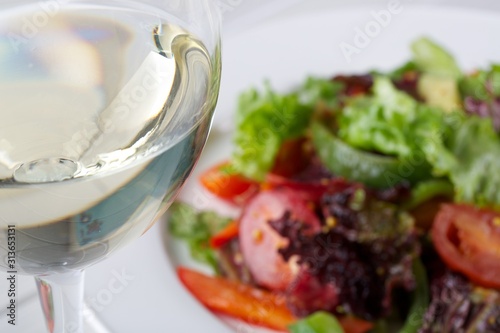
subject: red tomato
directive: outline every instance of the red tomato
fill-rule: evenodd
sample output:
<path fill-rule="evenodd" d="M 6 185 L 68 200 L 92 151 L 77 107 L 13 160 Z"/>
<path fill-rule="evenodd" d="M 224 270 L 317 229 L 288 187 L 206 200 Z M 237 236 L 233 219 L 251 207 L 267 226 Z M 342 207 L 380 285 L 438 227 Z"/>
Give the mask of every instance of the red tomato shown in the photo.
<path fill-rule="evenodd" d="M 485 209 L 480 209 L 465 205 L 453 205 L 449 204 L 443 206 L 437 215 L 432 228 L 432 237 L 435 248 L 445 263 L 452 269 L 465 275 L 473 282 L 484 287 L 500 289 L 500 213 Z"/>
<path fill-rule="evenodd" d="M 206 189 L 218 197 L 233 204 L 241 205 L 259 190 L 259 185 L 258 183 L 232 171 L 229 162 L 223 162 L 204 172 L 200 177 L 200 181 Z"/>
<path fill-rule="evenodd" d="M 305 200 L 298 193 L 285 189 L 273 189 L 268 191 L 262 191 L 247 204 L 240 219 L 239 239 L 242 253 L 244 260 L 257 283 L 272 290 L 285 290 L 289 285 L 297 273 L 293 259 L 286 263 L 278 252 L 279 248 L 287 245 L 287 240 L 280 235 L 269 225 L 268 221 L 279 219 L 288 211 L 297 219 L 310 226 L 312 232 L 320 230 L 320 222 L 316 216 L 309 208 Z"/>

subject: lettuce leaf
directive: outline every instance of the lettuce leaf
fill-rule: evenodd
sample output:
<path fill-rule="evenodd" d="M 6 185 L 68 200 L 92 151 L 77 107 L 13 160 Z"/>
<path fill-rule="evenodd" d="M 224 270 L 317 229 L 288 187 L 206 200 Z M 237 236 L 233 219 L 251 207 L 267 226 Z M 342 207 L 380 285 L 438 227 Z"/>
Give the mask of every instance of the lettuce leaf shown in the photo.
<path fill-rule="evenodd" d="M 496 97 L 500 97 L 500 64 L 492 64 L 488 70 L 480 70 L 462 78 L 459 83 L 460 91 L 463 97 L 471 97 L 480 101 L 490 101 Z"/>
<path fill-rule="evenodd" d="M 396 81 L 404 79 L 404 75 L 408 73 L 409 72 L 418 72 L 419 68 L 413 60 L 410 60 L 397 68 L 386 74 L 393 80 Z M 373 74 L 378 75 L 380 75 L 380 73 L 374 72 L 373 73 Z"/>
<path fill-rule="evenodd" d="M 272 167 L 276 156 L 282 144 L 286 140 L 301 136 L 308 127 L 315 106 L 320 102 L 330 107 L 337 105 L 338 92 L 342 89 L 342 85 L 325 79 L 309 78 L 299 90 L 286 94 L 280 94 L 276 92 L 268 85 L 263 93 L 253 89 L 249 90 L 240 96 L 237 114 L 237 126 L 234 139 L 235 147 L 232 156 L 232 162 L 237 172 L 242 174 L 249 178 L 257 180 L 263 180 L 266 174 Z"/>
<path fill-rule="evenodd" d="M 456 119 L 452 125 L 448 124 L 449 132 L 445 139 L 436 137 L 432 140 L 427 140 L 425 145 L 426 155 L 433 166 L 436 174 L 447 176 L 455 186 L 456 200 L 460 202 L 473 203 L 480 206 L 489 206 L 500 207 L 500 160 L 500 140 L 493 127 L 491 119 L 473 116 Z"/>
<path fill-rule="evenodd" d="M 217 256 L 215 252 L 209 245 L 209 241 L 211 237 L 226 226 L 232 219 L 222 217 L 214 212 L 207 211 L 205 212 L 198 212 L 192 207 L 186 203 L 175 202 L 169 209 L 169 231 L 174 237 L 187 242 L 192 257 L 199 262 L 210 265 L 217 273 L 219 268 Z"/>
<path fill-rule="evenodd" d="M 417 138 L 427 135 L 428 131 L 439 129 L 440 125 L 441 111 L 436 109 L 420 104 L 410 96 L 396 89 L 388 77 L 376 77 L 373 88 L 373 97 L 366 97 L 354 99 L 344 110 L 339 120 L 339 129 L 338 136 L 344 141 L 350 145 L 357 148 L 403 158 L 415 155 L 419 150 Z"/>
<path fill-rule="evenodd" d="M 319 311 L 315 313 L 304 319 L 298 321 L 289 327 L 290 333 L 344 333 L 344 331 L 338 320 L 332 315 L 326 312 Z"/>
<path fill-rule="evenodd" d="M 447 114 L 438 109 L 417 102 L 405 93 L 398 91 L 386 77 L 377 77 L 373 90 L 373 97 L 358 98 L 345 108 L 339 120 L 339 137 L 353 147 L 406 159 L 410 156 L 423 156 L 432 167 L 434 176 L 447 178 L 453 184 L 457 201 L 470 203 L 482 206 L 500 206 L 500 140 L 493 126 L 492 119 L 466 115 L 458 112 Z"/>
<path fill-rule="evenodd" d="M 497 132 L 500 133 L 500 65 L 496 64 L 492 64 L 489 70 L 480 70 L 465 77 L 459 83 L 461 93 L 464 100 L 464 109 L 469 114 L 477 115 L 481 117 L 489 118 L 493 119 L 494 126 Z"/>
<path fill-rule="evenodd" d="M 335 109 L 340 107 L 340 102 L 343 97 L 339 95 L 345 87 L 341 82 L 331 80 L 322 78 L 309 77 L 298 91 L 299 96 L 302 103 L 312 108 L 314 108 L 317 104 L 322 103 L 330 109 Z"/>

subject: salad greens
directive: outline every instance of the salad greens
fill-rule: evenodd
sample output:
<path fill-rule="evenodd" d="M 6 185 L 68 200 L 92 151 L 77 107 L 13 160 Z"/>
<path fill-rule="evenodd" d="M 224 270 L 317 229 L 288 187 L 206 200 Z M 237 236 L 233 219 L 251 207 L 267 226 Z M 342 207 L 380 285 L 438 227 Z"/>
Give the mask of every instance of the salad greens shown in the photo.
<path fill-rule="evenodd" d="M 310 316 L 297 322 L 289 327 L 291 333 L 344 333 L 343 328 L 335 317 L 329 313 L 320 311 L 321 312 L 317 312 Z"/>
<path fill-rule="evenodd" d="M 318 101 L 330 109 L 335 109 L 340 107 L 342 101 L 340 97 L 340 93 L 345 88 L 343 83 L 322 78 L 310 77 L 306 79 L 304 84 L 297 92 L 299 95 L 301 102 L 309 108 L 312 109 L 316 107 L 318 103 Z"/>
<path fill-rule="evenodd" d="M 393 186 L 403 181 L 407 181 L 413 184 L 418 182 L 423 179 L 430 178 L 430 174 L 421 157 L 407 160 L 400 160 L 394 157 L 376 154 L 355 148 L 340 140 L 322 124 L 318 122 L 314 122 L 311 127 L 312 133 L 312 139 L 317 153 L 323 164 L 335 174 L 341 175 L 347 179 L 359 182 L 375 188 L 385 188 Z"/>
<path fill-rule="evenodd" d="M 405 203 L 404 208 L 408 210 L 415 208 L 429 200 L 436 197 L 440 197 L 453 198 L 454 194 L 454 188 L 452 184 L 447 180 L 443 179 L 432 179 L 432 180 L 420 182 L 413 188 L 410 199 Z"/>
<path fill-rule="evenodd" d="M 286 94 L 281 94 L 274 92 L 268 84 L 264 92 L 260 92 L 254 89 L 249 90 L 240 96 L 237 115 L 237 128 L 234 141 L 236 149 L 233 153 L 232 163 L 237 172 L 256 180 L 262 180 L 267 172 L 272 168 L 274 160 L 282 144 L 285 140 L 301 136 L 307 128 L 314 109 L 314 105 L 320 100 L 330 107 L 337 105 L 337 94 L 343 88 L 341 84 L 322 79 L 309 78 L 301 88 L 294 92 Z"/>
<path fill-rule="evenodd" d="M 448 142 L 427 141 L 427 157 L 435 167 L 436 174 L 448 176 L 455 187 L 457 201 L 472 203 L 481 206 L 500 206 L 500 158 L 500 140 L 493 127 L 490 119 L 475 117 L 463 118 L 460 124 L 448 138 Z"/>
<path fill-rule="evenodd" d="M 424 316 L 428 306 L 430 298 L 430 293 L 428 285 L 428 280 L 425 268 L 423 264 L 420 260 L 415 260 L 413 266 L 413 273 L 414 271 L 417 286 L 413 295 L 413 299 L 406 321 L 398 333 L 417 333 L 422 325 L 424 320 Z"/>
<path fill-rule="evenodd" d="M 495 97 L 500 97 L 500 64 L 492 64 L 489 70 L 479 70 L 472 75 L 464 77 L 459 81 L 460 92 L 466 97 L 471 97 L 483 101 L 491 101 Z"/>
<path fill-rule="evenodd" d="M 280 95 L 272 91 L 269 86 L 263 94 L 255 90 L 250 90 L 242 95 L 239 102 L 237 125 L 237 133 L 235 139 L 236 149 L 233 156 L 234 167 L 245 176 L 260 180 L 264 178 L 266 172 L 271 169 L 274 159 L 278 152 L 281 145 L 285 139 L 299 136 L 305 129 L 311 113 L 307 107 L 300 102 L 298 94 L 294 93 L 285 95 Z"/>
<path fill-rule="evenodd" d="M 252 179 L 261 180 L 272 168 L 274 159 L 284 141 L 304 134 L 314 116 L 319 103 L 331 111 L 334 119 L 330 123 L 331 138 L 317 125 L 313 125 L 313 135 L 316 149 L 322 160 L 333 172 L 352 180 L 359 181 L 374 187 L 390 187 L 396 182 L 405 181 L 414 184 L 422 180 L 431 179 L 430 169 L 436 179 L 443 178 L 453 184 L 458 201 L 483 205 L 500 206 L 500 174 L 495 170 L 500 170 L 500 141 L 490 118 L 467 115 L 456 101 L 459 85 L 463 97 L 470 95 L 483 96 L 500 95 L 500 66 L 494 65 L 487 71 L 481 71 L 469 77 L 462 73 L 453 57 L 445 50 L 429 39 L 421 38 L 412 44 L 413 60 L 389 75 L 376 74 L 370 95 L 354 96 L 341 98 L 342 83 L 331 80 L 309 78 L 301 88 L 289 94 L 279 94 L 268 87 L 263 94 L 251 89 L 240 98 L 235 145 L 232 161 L 237 171 Z M 416 70 L 424 87 L 419 87 L 424 103 L 395 87 L 394 78 L 401 77 L 403 71 Z"/>
<path fill-rule="evenodd" d="M 196 261 L 210 265 L 216 273 L 219 268 L 217 257 L 214 250 L 209 245 L 209 241 L 212 236 L 230 223 L 231 219 L 223 217 L 213 212 L 208 211 L 202 212 L 198 212 L 192 207 L 183 203 L 176 202 L 169 208 L 170 217 L 169 230 L 172 235 L 177 238 L 186 241 L 189 247 L 191 255 Z"/>
<path fill-rule="evenodd" d="M 418 136 L 428 128 L 427 124 L 440 124 L 435 120 L 440 116 L 439 111 L 418 103 L 410 96 L 396 89 L 388 77 L 377 77 L 372 88 L 373 96 L 355 99 L 344 108 L 339 120 L 338 136 L 351 146 L 369 151 L 375 151 L 386 155 L 407 158 L 418 152 Z"/>

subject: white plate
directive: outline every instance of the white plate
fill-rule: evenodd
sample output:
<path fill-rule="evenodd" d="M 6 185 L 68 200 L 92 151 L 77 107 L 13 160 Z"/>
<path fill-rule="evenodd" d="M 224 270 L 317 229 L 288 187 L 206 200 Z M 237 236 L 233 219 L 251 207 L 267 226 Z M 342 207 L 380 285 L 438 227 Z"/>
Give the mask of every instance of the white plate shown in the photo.
<path fill-rule="evenodd" d="M 395 0 L 402 11 L 391 16 L 391 22 L 371 37 L 369 46 L 359 48 L 359 54 L 354 54 L 349 63 L 338 46 L 343 42 L 353 45 L 357 27 L 363 29 L 374 20 L 372 13 L 388 10 L 388 1 L 370 1 L 310 0 L 300 5 L 237 32 L 228 31 L 224 41 L 223 78 L 218 108 L 213 132 L 194 175 L 183 190 L 182 197 L 191 200 L 200 208 L 210 207 L 213 201 L 195 185 L 196 174 L 230 154 L 230 130 L 233 126 L 233 112 L 238 93 L 254 85 L 261 86 L 264 79 L 269 79 L 274 87 L 283 91 L 301 82 L 309 74 L 327 76 L 337 73 L 361 72 L 374 68 L 384 69 L 392 68 L 409 58 L 408 43 L 422 34 L 431 36 L 450 49 L 457 57 L 462 68 L 471 68 L 500 59 L 500 43 L 496 42 L 500 26 L 500 12 L 486 9 L 498 8 L 498 1 L 433 1 L 434 5 L 427 1 Z M 184 249 L 169 241 L 166 235 L 166 222 L 162 220 L 142 238 L 87 271 L 86 299 L 93 305 L 102 321 L 114 332 L 125 333 L 145 332 L 154 333 L 223 333 L 227 332 L 260 333 L 265 331 L 237 325 L 231 328 L 203 308 L 178 282 L 174 268 L 175 264 L 194 265 Z M 36 303 L 34 284 L 31 277 L 19 277 L 18 284 L 19 297 L 18 324 L 15 328 L 7 325 L 2 309 L 6 299 L 6 283 L 0 273 L 0 332 L 16 332 L 31 333 L 44 332 L 44 327 L 39 326 L 41 314 Z M 125 274 L 120 292 L 110 293 L 110 285 L 119 274 Z M 449 2 L 462 4 L 450 7 Z"/>

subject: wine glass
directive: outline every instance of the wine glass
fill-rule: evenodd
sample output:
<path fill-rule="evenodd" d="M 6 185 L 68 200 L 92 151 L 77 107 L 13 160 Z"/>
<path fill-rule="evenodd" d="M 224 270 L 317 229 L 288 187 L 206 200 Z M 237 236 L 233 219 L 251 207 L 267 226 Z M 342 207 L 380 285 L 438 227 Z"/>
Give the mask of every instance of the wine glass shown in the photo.
<path fill-rule="evenodd" d="M 171 203 L 191 171 L 206 141 L 218 95 L 220 79 L 220 19 L 215 2 L 208 0 L 45 0 L 0 0 L 0 267 L 14 283 L 18 274 L 34 274 L 49 333 L 82 332 L 83 278 L 85 268 L 101 260 L 144 233 Z"/>

